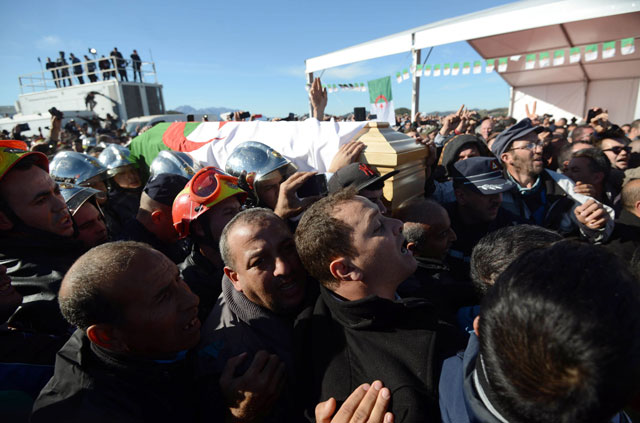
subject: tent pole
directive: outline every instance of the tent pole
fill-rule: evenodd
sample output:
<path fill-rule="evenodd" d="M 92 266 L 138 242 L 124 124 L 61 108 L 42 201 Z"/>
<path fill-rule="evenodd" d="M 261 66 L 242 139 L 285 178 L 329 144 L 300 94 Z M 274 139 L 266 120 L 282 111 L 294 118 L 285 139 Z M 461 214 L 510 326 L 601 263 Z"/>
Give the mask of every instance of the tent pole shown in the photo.
<path fill-rule="evenodd" d="M 417 112 L 419 111 L 420 80 L 416 75 L 415 70 L 418 64 L 421 64 L 421 49 L 412 50 L 413 60 L 413 67 L 414 71 L 412 81 L 412 91 L 411 114 L 410 119 L 413 121 Z"/>
<path fill-rule="evenodd" d="M 308 83 L 310 88 L 313 81 L 313 72 L 311 72 L 306 74 L 307 76 L 307 85 Z M 311 102 L 311 98 L 309 95 L 309 116 L 310 118 L 313 117 L 313 107 Z"/>
<path fill-rule="evenodd" d="M 511 117 L 513 116 L 514 100 L 515 93 L 514 91 L 514 87 L 512 86 L 510 86 L 510 100 L 508 112 L 508 116 Z"/>

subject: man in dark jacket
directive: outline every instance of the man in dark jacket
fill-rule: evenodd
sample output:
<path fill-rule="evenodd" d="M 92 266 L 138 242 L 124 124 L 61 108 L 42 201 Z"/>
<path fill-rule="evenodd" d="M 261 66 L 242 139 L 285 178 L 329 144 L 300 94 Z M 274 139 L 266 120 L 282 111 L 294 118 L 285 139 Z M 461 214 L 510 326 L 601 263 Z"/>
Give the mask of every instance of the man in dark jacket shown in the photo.
<path fill-rule="evenodd" d="M 636 179 L 626 183 L 622 190 L 622 209 L 619 217 L 616 221 L 616 225 L 609 243 L 607 247 L 627 262 L 632 263 L 636 268 L 640 263 L 640 230 L 640 180 Z"/>
<path fill-rule="evenodd" d="M 158 175 L 146 184 L 140 200 L 140 206 L 135 219 L 126 224 L 120 238 L 147 243 L 164 254 L 177 264 L 181 263 L 188 254 L 187 244 L 178 240 L 178 234 L 173 226 L 172 213 L 171 209 L 174 199 L 187 183 L 188 179 L 180 175 L 164 173 Z"/>
<path fill-rule="evenodd" d="M 390 408 L 397 422 L 438 421 L 437 386 L 439 366 L 447 352 L 455 350 L 457 343 L 447 335 L 451 327 L 440 326 L 432 305 L 424 299 L 398 299 L 396 292 L 399 285 L 416 270 L 416 261 L 404 245 L 401 221 L 382 216 L 377 206 L 363 197 L 355 196 L 355 189 L 347 189 L 320 200 L 305 212 L 296 231 L 296 244 L 302 261 L 309 273 L 321 283 L 321 294 L 314 307 L 300 316 L 295 333 L 300 335 L 297 353 L 305 360 L 299 367 L 305 371 L 299 375 L 301 401 L 308 413 L 318 400 L 333 397 L 343 402 L 352 390 L 364 381 L 379 377 L 393 394 L 393 402 Z"/>
<path fill-rule="evenodd" d="M 466 351 L 445 361 L 439 385 L 442 422 L 475 422 L 492 423 L 516 421 L 537 422 L 585 421 L 600 422 L 630 422 L 621 410 L 637 394 L 639 386 L 640 342 L 637 337 L 628 335 L 640 331 L 640 320 L 637 311 L 640 306 L 640 287 L 621 261 L 598 247 L 567 241 L 561 241 L 547 248 L 533 250 L 517 259 L 500 275 L 483 300 L 480 316 L 476 318 Z"/>
<path fill-rule="evenodd" d="M 239 213 L 227 224 L 220 237 L 220 253 L 225 264 L 221 295 L 204 325 L 201 344 L 204 353 L 218 358 L 212 371 L 219 372 L 226 359 L 244 352 L 255 359 L 268 352 L 270 363 L 281 363 L 279 372 L 272 375 L 273 384 L 284 390 L 282 396 L 254 411 L 253 418 L 257 415 L 266 415 L 267 421 L 295 421 L 292 414 L 298 408 L 294 401 L 294 384 L 296 380 L 293 355 L 293 322 L 307 295 L 307 277 L 297 254 L 293 237 L 286 223 L 270 210 L 263 208 L 252 208 Z M 238 369 L 244 374 L 249 363 L 248 358 Z M 249 418 L 234 413 L 235 419 Z"/>
<path fill-rule="evenodd" d="M 194 375 L 193 361 L 187 351 L 198 343 L 200 324 L 197 315 L 198 298 L 190 292 L 180 277 L 176 266 L 162 254 L 145 244 L 134 242 L 107 243 L 91 250 L 80 258 L 70 269 L 64 279 L 60 291 L 60 305 L 63 313 L 70 323 L 79 328 L 58 354 L 53 378 L 43 390 L 35 403 L 32 418 L 32 422 L 67 421 L 195 421 L 198 414 L 199 385 Z"/>
<path fill-rule="evenodd" d="M 573 182 L 568 177 L 543 168 L 542 144 L 537 135 L 543 129 L 538 126 L 533 126 L 530 119 L 526 118 L 500 133 L 492 145 L 492 150 L 496 157 L 501 160 L 505 169 L 505 177 L 515 183 L 512 191 L 504 192 L 502 207 L 521 217 L 529 223 L 539 225 L 559 232 L 564 235 L 579 235 L 593 243 L 606 241 L 613 230 L 614 213 L 612 209 L 603 205 L 592 198 L 575 192 Z"/>
<path fill-rule="evenodd" d="M 70 59 L 73 65 L 74 74 L 75 74 L 80 84 L 84 84 L 84 81 L 82 76 L 83 72 L 83 69 L 79 59 L 75 57 L 73 53 L 70 53 Z"/>
<path fill-rule="evenodd" d="M 82 252 L 82 244 L 74 238 L 76 231 L 71 215 L 57 185 L 48 174 L 48 160 L 44 154 L 26 151 L 26 145 L 18 141 L 1 141 L 0 146 L 0 242 L 0 263 L 6 266 L 16 288 L 24 297 L 24 302 L 11 319 L 14 325 L 46 333 L 65 334 L 69 328 L 60 313 L 57 301 L 57 295 L 62 277 L 73 262 Z"/>
<path fill-rule="evenodd" d="M 181 239 L 189 237 L 193 242 L 190 254 L 179 266 L 183 278 L 192 291 L 200 298 L 199 317 L 204 323 L 220 295 L 224 266 L 218 246 L 223 228 L 241 209 L 242 205 L 248 194 L 237 186 L 237 178 L 225 174 L 213 167 L 208 167 L 199 171 L 176 197 L 172 209 L 173 225 Z M 202 195 L 204 188 L 213 186 L 217 187 L 206 196 Z"/>
<path fill-rule="evenodd" d="M 526 222 L 522 218 L 502 208 L 503 193 L 512 190 L 515 185 L 503 177 L 502 168 L 497 159 L 486 157 L 475 157 L 454 163 L 451 172 L 456 201 L 445 205 L 447 211 L 451 220 L 451 226 L 457 236 L 448 253 L 447 262 L 452 269 L 455 278 L 462 281 L 470 281 L 469 266 L 472 250 L 479 240 L 488 233 L 503 227 Z"/>

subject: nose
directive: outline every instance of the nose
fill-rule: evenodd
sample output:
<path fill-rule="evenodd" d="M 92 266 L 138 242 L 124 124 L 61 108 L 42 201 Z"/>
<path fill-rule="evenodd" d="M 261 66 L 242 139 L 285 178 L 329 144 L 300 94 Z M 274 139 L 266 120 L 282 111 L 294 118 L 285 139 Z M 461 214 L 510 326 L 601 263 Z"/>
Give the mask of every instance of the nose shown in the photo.
<path fill-rule="evenodd" d="M 287 258 L 278 256 L 275 260 L 274 276 L 285 276 L 289 274 L 290 272 L 291 266 Z"/>
<path fill-rule="evenodd" d="M 180 279 L 180 284 L 182 288 L 181 292 L 182 294 L 181 302 L 184 306 L 181 308 L 186 310 L 195 307 L 199 306 L 199 297 L 191 291 L 189 287 L 184 280 Z"/>
<path fill-rule="evenodd" d="M 399 235 L 402 233 L 403 225 L 404 225 L 402 221 L 397 219 L 389 218 L 388 218 L 390 222 L 389 224 L 391 225 L 393 232 L 394 235 Z"/>
<path fill-rule="evenodd" d="M 380 198 L 379 197 L 376 201 L 376 205 L 377 205 L 381 214 L 383 214 L 383 215 L 387 213 L 387 210 Z"/>

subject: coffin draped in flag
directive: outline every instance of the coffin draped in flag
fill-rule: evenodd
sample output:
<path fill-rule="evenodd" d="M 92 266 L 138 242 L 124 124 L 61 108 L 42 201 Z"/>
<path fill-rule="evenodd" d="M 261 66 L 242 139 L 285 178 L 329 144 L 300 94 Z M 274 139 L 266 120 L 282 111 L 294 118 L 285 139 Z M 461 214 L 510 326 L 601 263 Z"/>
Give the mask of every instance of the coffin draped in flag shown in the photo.
<path fill-rule="evenodd" d="M 377 114 L 377 121 L 388 122 L 392 126 L 396 124 L 395 119 L 395 112 L 392 95 L 391 80 L 389 76 L 377 79 L 376 80 L 368 81 L 369 93 L 370 94 L 371 114 Z"/>
<path fill-rule="evenodd" d="M 163 150 L 174 150 L 188 153 L 196 160 L 205 165 L 214 166 L 224 169 L 227 158 L 237 145 L 247 141 L 259 141 L 271 147 L 296 164 L 300 170 L 306 171 L 315 170 L 325 173 L 339 147 L 357 136 L 368 122 L 320 122 L 315 119 L 309 119 L 299 122 L 266 122 L 262 121 L 242 122 L 212 122 L 192 123 L 183 122 L 161 123 L 133 139 L 130 145 L 131 160 L 138 164 L 144 176 L 154 158 Z"/>

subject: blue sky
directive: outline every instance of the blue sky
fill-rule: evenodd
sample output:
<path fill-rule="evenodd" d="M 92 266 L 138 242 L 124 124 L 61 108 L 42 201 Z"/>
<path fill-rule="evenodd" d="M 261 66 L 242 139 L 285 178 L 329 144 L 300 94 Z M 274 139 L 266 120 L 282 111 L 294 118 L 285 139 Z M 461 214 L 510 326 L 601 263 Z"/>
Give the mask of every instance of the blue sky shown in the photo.
<path fill-rule="evenodd" d="M 0 29 L 3 46 L 0 52 L 0 105 L 13 105 L 19 93 L 18 75 L 40 70 L 37 58 L 56 57 L 59 50 L 82 57 L 89 47 L 97 48 L 99 54 L 107 54 L 115 45 L 126 57 L 136 48 L 143 60 L 150 60 L 152 54 L 164 92 L 165 104 L 168 109 L 187 104 L 197 108 L 213 106 L 236 108 L 272 116 L 286 116 L 289 112 L 305 113 L 308 109 L 303 60 L 432 22 L 508 3 L 500 0 L 470 1 L 321 1 L 184 1 L 180 2 L 140 1 L 77 2 L 48 0 L 42 1 L 6 2 L 2 5 L 3 24 Z M 463 103 L 470 107 L 490 108 L 508 105 L 508 87 L 497 74 L 475 75 L 421 79 L 421 111 L 451 110 Z M 327 83 L 364 82 L 400 71 L 411 64 L 411 54 L 406 53 L 325 70 L 322 80 Z M 479 59 L 478 54 L 464 42 L 434 48 L 428 63 L 434 64 Z M 368 106 L 368 93 L 341 92 L 329 95 L 328 113 L 343 114 L 358 106 Z M 411 90 L 410 80 L 398 85 L 393 77 L 393 94 L 396 107 L 410 106 Z"/>

